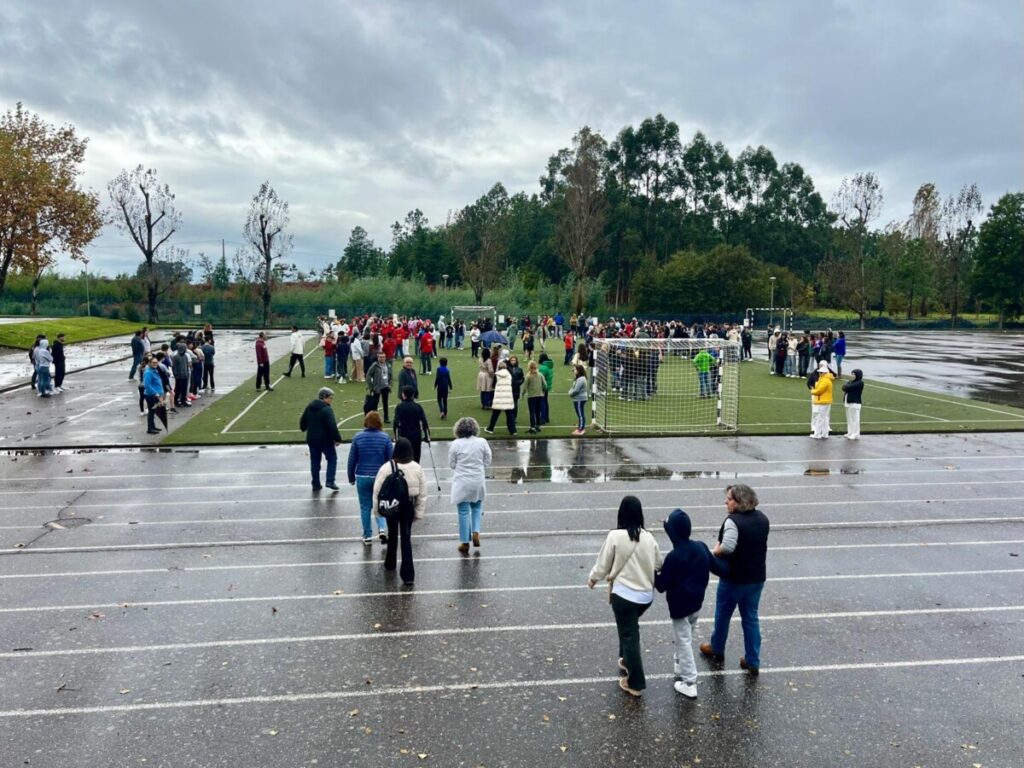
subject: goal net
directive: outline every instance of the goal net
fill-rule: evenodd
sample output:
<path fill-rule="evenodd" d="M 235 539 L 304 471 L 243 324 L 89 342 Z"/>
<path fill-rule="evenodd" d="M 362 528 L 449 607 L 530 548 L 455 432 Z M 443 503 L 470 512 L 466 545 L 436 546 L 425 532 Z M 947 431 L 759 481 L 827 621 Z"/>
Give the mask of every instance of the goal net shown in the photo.
<path fill-rule="evenodd" d="M 497 324 L 497 312 L 495 306 L 488 305 L 486 306 L 453 306 L 451 310 L 451 315 L 450 319 L 452 323 L 461 318 L 467 329 L 471 327 L 473 323 L 479 323 L 482 329 L 485 323 L 489 323 L 492 328 L 496 328 Z"/>
<path fill-rule="evenodd" d="M 740 343 L 719 339 L 613 339 L 595 340 L 592 377 L 592 424 L 608 433 L 626 432 L 657 433 L 697 433 L 733 431 L 738 427 L 739 377 Z"/>

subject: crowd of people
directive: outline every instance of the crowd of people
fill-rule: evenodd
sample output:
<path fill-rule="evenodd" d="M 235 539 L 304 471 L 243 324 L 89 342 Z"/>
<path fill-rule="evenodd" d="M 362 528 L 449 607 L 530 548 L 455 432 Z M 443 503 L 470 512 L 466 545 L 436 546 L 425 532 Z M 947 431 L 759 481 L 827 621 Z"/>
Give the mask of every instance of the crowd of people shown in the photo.
<path fill-rule="evenodd" d="M 168 415 L 176 413 L 179 408 L 189 408 L 206 393 L 215 393 L 215 342 L 212 325 L 206 324 L 203 328 L 174 333 L 170 342 L 163 342 L 155 351 L 146 327 L 136 332 L 131 340 L 132 362 L 128 378 L 134 381 L 137 375 L 139 416 L 147 419 L 147 434 L 155 435 L 163 431 L 155 425 L 158 419 L 166 431 L 169 425 Z"/>

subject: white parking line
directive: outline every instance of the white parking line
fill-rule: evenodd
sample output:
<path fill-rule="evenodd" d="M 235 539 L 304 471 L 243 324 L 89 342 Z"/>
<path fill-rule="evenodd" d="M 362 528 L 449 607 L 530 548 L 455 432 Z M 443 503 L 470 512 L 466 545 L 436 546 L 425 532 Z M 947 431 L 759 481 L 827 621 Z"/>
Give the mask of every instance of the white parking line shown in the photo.
<path fill-rule="evenodd" d="M 586 462 L 587 467 L 695 466 L 704 471 L 716 471 L 719 466 L 747 465 L 810 464 L 895 462 L 944 461 L 978 461 L 989 463 L 995 460 L 1024 459 L 1024 453 L 995 455 L 906 456 L 900 457 L 856 457 L 797 459 L 733 460 L 653 461 L 630 460 L 619 462 Z M 157 478 L 161 477 L 180 478 L 180 472 L 158 473 L 98 474 L 80 472 L 74 474 L 16 477 L 7 478 L 5 482 L 46 482 L 112 479 L 116 480 Z M 228 477 L 282 475 L 308 475 L 308 468 L 291 470 L 248 470 L 241 468 L 236 471 L 189 471 L 189 477 Z M 237 453 L 244 450 L 255 450 L 255 446 L 202 446 L 194 450 L 203 453 Z M 491 469 L 500 469 L 565 466 L 565 463 L 528 463 L 511 465 L 493 464 Z M 305 445 L 273 445 L 271 450 L 292 452 L 305 450 Z M 437 465 L 439 470 L 449 467 Z"/>
<path fill-rule="evenodd" d="M 85 715 L 268 704 L 277 704 L 376 698 L 400 695 L 416 695 L 487 690 L 503 691 L 536 688 L 607 684 L 617 683 L 618 677 L 593 677 L 456 683 L 382 688 L 233 697 L 227 698 L 184 700 L 84 707 L 1 710 L 0 718 L 63 717 L 71 715 Z M 1024 654 L 988 657 L 952 658 L 775 667 L 761 666 L 761 674 L 789 674 L 852 671 L 879 672 L 883 670 L 952 666 L 972 666 L 986 664 L 1008 664 L 1024 661 Z M 743 675 L 748 674 L 741 669 L 699 672 L 699 676 L 704 678 Z M 666 680 L 674 678 L 672 673 L 646 674 L 647 680 Z"/>
<path fill-rule="evenodd" d="M 947 518 L 935 517 L 919 519 L 900 518 L 892 520 L 864 519 L 841 521 L 826 520 L 800 523 L 772 523 L 772 531 L 826 528 L 898 527 L 928 526 L 958 524 L 981 524 L 1015 522 L 1024 522 L 1024 516 L 990 516 L 971 518 Z M 284 517 L 171 520 L 107 522 L 90 522 L 89 528 L 134 528 L 168 526 L 223 525 L 303 522 L 337 520 L 360 521 L 360 514 L 345 515 L 315 515 Z M 500 515 L 523 516 L 564 512 L 563 509 L 521 510 L 488 510 L 487 515 Z M 38 524 L 0 526 L 0 530 L 37 530 L 42 526 Z M 458 518 L 457 511 L 431 513 L 431 518 Z M 692 531 L 717 531 L 719 526 L 693 526 Z M 647 511 L 669 511 L 676 508 L 670 505 L 661 507 L 648 506 Z M 613 511 L 618 508 L 609 507 L 586 510 L 587 513 Z M 686 509 L 717 508 L 719 505 L 702 507 L 688 505 Z M 427 537 L 437 534 L 422 534 Z"/>
<path fill-rule="evenodd" d="M 239 413 L 222 429 L 220 434 L 227 434 L 231 428 L 236 423 L 244 416 L 268 393 L 266 389 L 258 395 Z M 319 347 L 315 345 L 311 350 L 303 355 L 303 360 L 307 359 L 310 355 L 317 351 Z M 285 377 L 282 373 L 270 386 L 275 388 Z M 304 337 L 304 344 L 306 340 Z"/>
<path fill-rule="evenodd" d="M 187 599 L 152 601 L 120 601 L 116 602 L 12 607 L 0 608 L 0 614 L 24 614 L 68 611 L 114 610 L 119 609 L 193 606 L 260 603 L 266 602 L 277 603 L 309 601 L 400 598 L 416 595 L 421 597 L 431 595 L 452 596 L 462 594 L 515 593 L 587 589 L 587 584 L 580 584 L 467 588 L 347 593 L 324 593 L 301 595 L 280 595 Z M 769 582 L 838 581 L 869 579 L 927 578 L 980 575 L 986 576 L 1024 573 L 1024 568 L 1008 569 L 842 575 L 833 574 L 796 577 L 770 577 Z M 710 585 L 717 584 L 717 578 L 711 578 Z M 959 611 L 967 609 L 949 609 Z"/>
<path fill-rule="evenodd" d="M 64 488 L 40 488 L 0 491 L 0 496 L 56 494 L 67 494 L 82 491 L 93 493 L 136 493 L 156 490 L 151 486 L 126 487 L 122 485 L 117 487 L 70 489 Z M 938 474 L 943 475 L 1012 472 L 1024 472 L 1024 466 L 961 469 L 941 468 L 880 470 L 871 475 L 905 475 Z M 236 484 L 220 484 L 212 487 L 194 488 L 192 492 L 226 492 L 234 490 L 251 490 L 254 486 L 252 482 Z M 797 472 L 759 476 L 759 480 L 769 481 L 776 478 L 785 479 L 808 477 L 815 478 L 807 482 L 818 482 L 821 478 L 808 474 L 805 470 Z M 714 477 L 701 477 L 694 480 L 718 481 L 714 486 L 690 487 L 676 487 L 681 492 L 721 491 L 721 481 Z M 850 479 L 845 487 L 870 487 L 867 483 L 855 482 L 860 473 L 851 471 L 837 476 Z M 295 489 L 297 484 L 291 483 L 259 483 L 256 487 L 262 490 L 281 488 Z M 776 486 L 762 483 L 757 487 L 761 491 L 782 489 L 805 488 L 809 486 Z M 498 467 L 492 467 L 492 471 L 513 470 L 526 470 L 523 466 L 510 465 Z M 569 466 L 556 463 L 542 466 L 558 468 Z M 962 484 L 975 485 L 980 481 L 958 481 Z M 526 495 L 525 491 L 503 495 Z M 1016 483 L 1024 481 L 1009 480 L 997 482 Z M 621 482 L 636 482 L 624 477 Z M 438 467 L 438 470 L 451 471 L 446 467 Z M 493 477 L 491 482 L 504 482 Z M 442 484 L 450 484 L 451 480 L 445 479 Z M 295 474 L 308 475 L 307 470 Z M 815 485 L 814 488 L 835 487 Z M 917 485 L 920 483 L 905 483 L 904 485 Z M 641 466 L 629 463 L 628 467 Z M 429 469 L 431 465 L 425 465 L 425 469 Z M 945 484 L 955 484 L 955 480 Z M 538 491 L 529 495 L 539 495 Z M 589 468 L 595 465 L 585 464 Z"/>

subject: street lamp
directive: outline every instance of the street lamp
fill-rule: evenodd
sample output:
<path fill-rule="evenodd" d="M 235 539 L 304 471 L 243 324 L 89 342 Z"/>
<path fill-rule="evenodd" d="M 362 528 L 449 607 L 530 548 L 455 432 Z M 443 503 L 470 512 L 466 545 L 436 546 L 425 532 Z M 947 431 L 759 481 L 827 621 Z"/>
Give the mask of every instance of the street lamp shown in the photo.
<path fill-rule="evenodd" d="M 769 327 L 770 329 L 774 328 L 773 318 L 774 310 L 774 295 L 776 276 L 770 276 L 771 294 L 770 304 Z"/>
<path fill-rule="evenodd" d="M 91 317 L 91 306 L 89 287 L 89 273 L 88 268 L 89 264 L 89 260 L 87 257 L 82 259 L 85 265 L 85 282 L 87 297 L 87 317 Z"/>

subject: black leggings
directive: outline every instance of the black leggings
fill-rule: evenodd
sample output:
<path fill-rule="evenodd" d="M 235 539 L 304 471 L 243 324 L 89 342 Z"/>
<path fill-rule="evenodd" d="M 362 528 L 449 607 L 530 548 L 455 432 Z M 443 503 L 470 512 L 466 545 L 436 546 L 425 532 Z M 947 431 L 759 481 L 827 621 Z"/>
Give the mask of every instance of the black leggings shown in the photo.
<path fill-rule="evenodd" d="M 205 364 L 203 368 L 203 378 L 202 385 L 204 389 L 208 388 L 215 389 L 214 372 L 214 366 L 210 364 Z"/>
<path fill-rule="evenodd" d="M 139 400 L 139 407 L 140 413 L 144 413 L 146 410 L 145 406 L 147 402 L 144 392 L 144 386 L 138 386 Z"/>
<path fill-rule="evenodd" d="M 443 392 L 439 390 L 437 393 L 437 400 L 439 411 L 442 415 L 446 415 L 448 410 L 448 391 Z"/>

